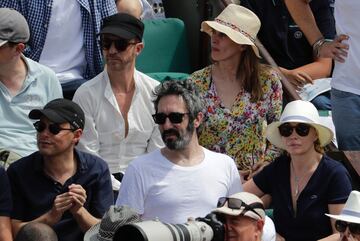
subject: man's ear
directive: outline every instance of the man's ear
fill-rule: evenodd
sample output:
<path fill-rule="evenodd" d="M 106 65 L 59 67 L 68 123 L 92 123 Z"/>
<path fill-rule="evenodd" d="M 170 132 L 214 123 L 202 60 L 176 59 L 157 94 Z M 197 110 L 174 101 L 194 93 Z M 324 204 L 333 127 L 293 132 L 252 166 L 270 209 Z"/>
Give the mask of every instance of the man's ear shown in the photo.
<path fill-rule="evenodd" d="M 201 112 L 199 112 L 195 118 L 194 121 L 194 125 L 195 129 L 199 127 L 202 122 L 203 118 L 204 118 L 204 114 Z"/>
<path fill-rule="evenodd" d="M 140 54 L 144 47 L 144 43 L 143 42 L 139 42 L 141 43 L 136 44 L 135 49 L 136 53 L 136 57 L 137 56 Z"/>
<path fill-rule="evenodd" d="M 25 48 L 26 47 L 24 43 L 18 43 L 15 47 L 17 52 L 21 54 L 22 54 Z"/>
<path fill-rule="evenodd" d="M 73 132 L 74 134 L 73 142 L 76 144 L 78 143 L 83 133 L 83 130 L 82 129 L 78 129 Z"/>

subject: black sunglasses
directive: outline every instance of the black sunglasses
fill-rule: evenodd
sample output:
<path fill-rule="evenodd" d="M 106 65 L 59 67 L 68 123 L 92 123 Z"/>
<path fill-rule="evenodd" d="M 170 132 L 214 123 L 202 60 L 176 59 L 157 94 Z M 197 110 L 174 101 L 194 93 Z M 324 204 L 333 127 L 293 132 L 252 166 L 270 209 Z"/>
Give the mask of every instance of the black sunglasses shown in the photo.
<path fill-rule="evenodd" d="M 245 207 L 244 211 L 245 210 L 249 210 L 253 212 L 259 216 L 261 219 L 262 217 L 259 213 L 255 211 L 255 208 L 263 209 L 264 211 L 264 207 L 262 203 L 256 202 L 258 203 L 253 203 L 250 205 L 247 204 L 241 200 L 236 198 L 235 198 L 222 197 L 218 199 L 217 207 L 219 208 L 224 206 L 226 203 L 227 201 L 228 207 L 229 208 L 238 210 L 242 208 L 240 207 Z"/>
<path fill-rule="evenodd" d="M 308 135 L 311 127 L 310 125 L 304 123 L 300 123 L 295 126 L 291 126 L 290 123 L 285 123 L 281 125 L 278 128 L 281 136 L 285 137 L 289 137 L 293 132 L 294 129 L 299 136 L 304 137 Z"/>
<path fill-rule="evenodd" d="M 157 113 L 153 115 L 152 114 L 155 123 L 158 124 L 162 125 L 163 124 L 166 122 L 166 118 L 169 118 L 170 122 L 174 124 L 178 124 L 182 122 L 185 115 L 190 114 L 188 113 L 182 113 L 176 112 L 172 112 L 168 114 L 168 115 L 164 113 Z"/>
<path fill-rule="evenodd" d="M 128 40 L 120 38 L 121 39 L 112 39 L 104 37 L 102 37 L 101 40 L 101 47 L 106 50 L 110 49 L 111 45 L 114 43 L 116 49 L 120 52 L 124 51 L 127 49 L 129 45 L 133 45 L 139 43 L 137 42 L 131 42 Z"/>
<path fill-rule="evenodd" d="M 42 132 L 47 128 L 48 128 L 49 132 L 53 134 L 53 135 L 57 135 L 60 131 L 65 130 L 75 131 L 75 129 L 71 128 L 72 129 L 64 128 L 60 127 L 60 125 L 56 123 L 49 124 L 48 127 L 44 122 L 38 121 L 33 124 L 37 132 L 41 133 Z"/>
<path fill-rule="evenodd" d="M 354 223 L 350 223 L 340 220 L 336 220 L 335 225 L 336 230 L 340 232 L 345 232 L 346 228 L 349 227 L 349 231 L 353 234 L 359 235 L 360 233 L 360 224 Z"/>

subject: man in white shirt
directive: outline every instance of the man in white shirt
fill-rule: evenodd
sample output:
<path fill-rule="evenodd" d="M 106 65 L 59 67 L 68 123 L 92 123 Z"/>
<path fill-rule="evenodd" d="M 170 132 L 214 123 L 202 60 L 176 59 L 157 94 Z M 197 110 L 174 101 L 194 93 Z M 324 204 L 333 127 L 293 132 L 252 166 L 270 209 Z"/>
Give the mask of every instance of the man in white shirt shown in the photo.
<path fill-rule="evenodd" d="M 101 31 L 101 44 L 106 64 L 104 71 L 94 78 L 81 86 L 74 95 L 74 101 L 80 105 L 85 113 L 86 122 L 83 137 L 78 145 L 80 149 L 102 157 L 108 163 L 111 173 L 120 181 L 130 161 L 143 154 L 159 148 L 163 146 L 159 131 L 152 118 L 154 110 L 151 100 L 153 90 L 158 82 L 135 69 L 136 56 L 140 53 L 144 46 L 142 39 L 144 24 L 134 16 L 123 13 L 118 13 L 105 19 Z M 113 190 L 118 190 L 120 183 L 113 178 Z"/>
<path fill-rule="evenodd" d="M 199 145 L 196 130 L 199 126 L 203 118 L 203 105 L 193 86 L 188 80 L 183 81 L 166 81 L 155 90 L 156 99 L 154 103 L 156 112 L 153 116 L 154 120 L 158 125 L 166 147 L 144 155 L 131 162 L 125 174 L 120 190 L 116 205 L 128 205 L 137 211 L 145 221 L 159 217 L 160 221 L 172 223 L 185 223 L 188 217 L 202 217 L 216 208 L 219 197 L 228 196 L 241 191 L 242 187 L 239 174 L 233 159 L 226 155 L 210 151 Z"/>

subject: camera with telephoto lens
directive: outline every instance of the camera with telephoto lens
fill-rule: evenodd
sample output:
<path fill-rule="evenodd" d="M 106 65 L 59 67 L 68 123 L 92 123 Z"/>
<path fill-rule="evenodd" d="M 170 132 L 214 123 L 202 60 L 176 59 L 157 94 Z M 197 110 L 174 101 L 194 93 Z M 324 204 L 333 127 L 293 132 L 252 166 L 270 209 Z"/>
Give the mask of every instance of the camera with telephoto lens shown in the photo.
<path fill-rule="evenodd" d="M 204 217 L 196 218 L 195 221 L 189 221 L 183 224 L 174 224 L 164 223 L 160 221 L 145 221 L 122 226 L 114 233 L 113 241 L 224 241 L 225 227 L 224 229 L 223 220 L 213 212 Z"/>

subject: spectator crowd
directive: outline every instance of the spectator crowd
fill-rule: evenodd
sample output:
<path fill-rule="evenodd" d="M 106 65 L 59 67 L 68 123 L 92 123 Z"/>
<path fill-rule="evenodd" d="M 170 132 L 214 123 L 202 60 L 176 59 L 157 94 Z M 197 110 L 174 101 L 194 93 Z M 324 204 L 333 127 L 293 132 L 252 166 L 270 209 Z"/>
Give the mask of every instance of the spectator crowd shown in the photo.
<path fill-rule="evenodd" d="M 211 213 L 221 223 L 225 241 L 360 241 L 360 192 L 354 189 L 354 181 L 345 165 L 327 155 L 327 149 L 335 139 L 339 151 L 360 151 L 360 69 L 359 26 L 354 18 L 360 10 L 359 0 L 265 0 L 230 1 L 214 19 L 202 21 L 200 29 L 210 41 L 209 64 L 181 79 L 156 80 L 136 68 L 137 58 L 145 48 L 146 21 L 163 21 L 166 17 L 165 0 L 84 0 L 80 1 L 0 0 L 0 241 L 59 241 L 132 240 L 121 232 L 123 225 L 155 220 L 171 224 L 193 223 L 194 219 Z M 318 87 L 324 88 L 311 98 L 294 100 L 287 94 L 293 90 L 301 96 Z M 271 65 L 265 62 L 263 46 L 276 63 Z M 324 112 L 330 113 L 331 126 L 319 115 Z"/>

